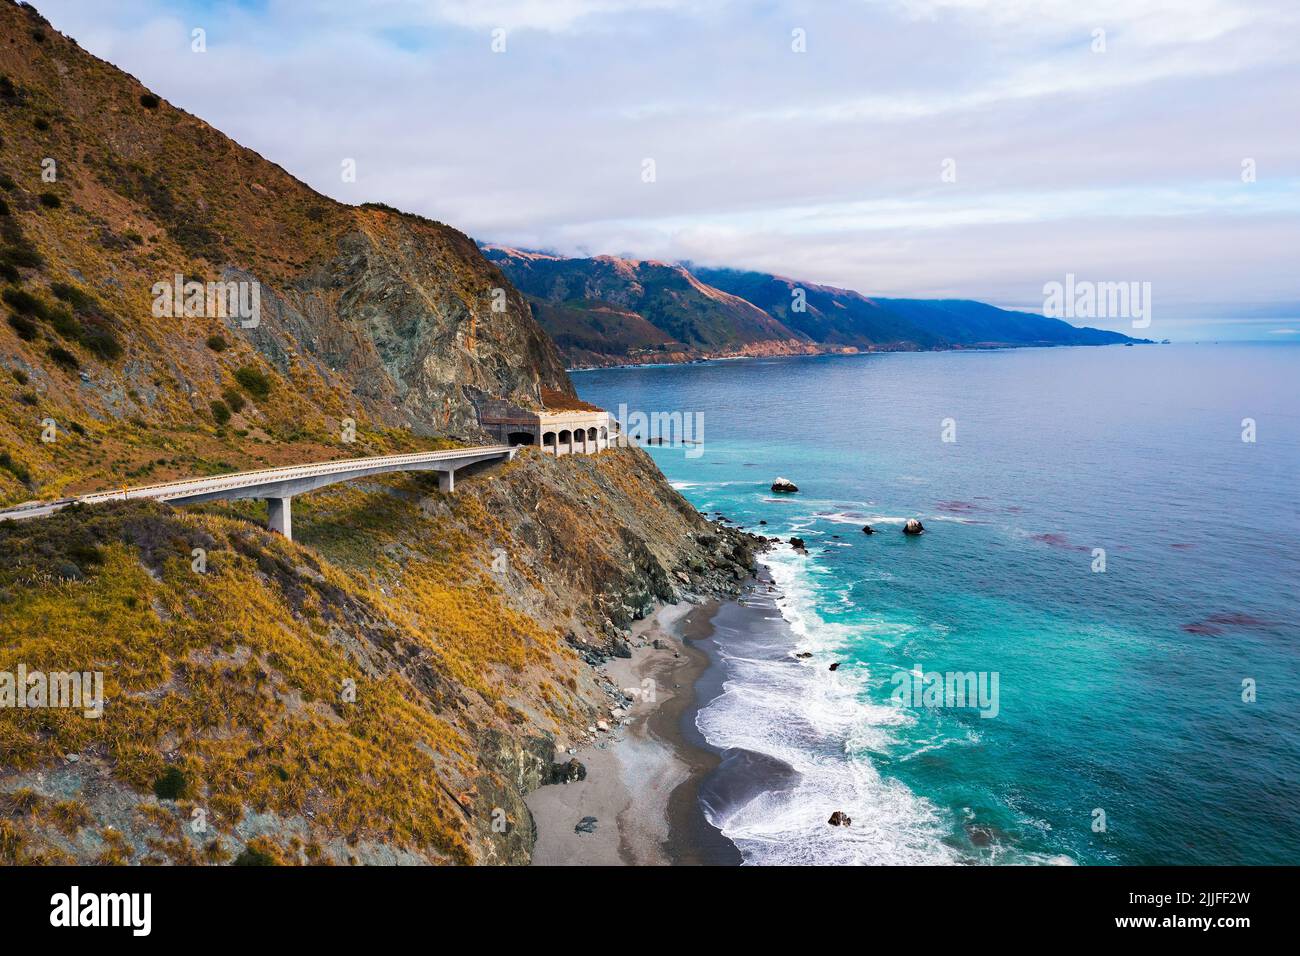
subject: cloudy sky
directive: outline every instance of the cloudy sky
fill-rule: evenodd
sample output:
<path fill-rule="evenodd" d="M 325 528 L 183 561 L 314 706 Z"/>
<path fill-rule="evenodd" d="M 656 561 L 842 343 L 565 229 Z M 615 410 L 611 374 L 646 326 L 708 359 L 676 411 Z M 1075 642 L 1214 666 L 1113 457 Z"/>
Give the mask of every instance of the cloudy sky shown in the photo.
<path fill-rule="evenodd" d="M 479 239 L 581 255 L 607 253 L 759 269 L 884 296 L 961 296 L 1040 311 L 1047 281 L 1150 281 L 1154 323 L 1145 334 L 1176 339 L 1238 337 L 1300 341 L 1300 5 L 1292 0 L 388 0 L 113 0 L 38 0 L 37 7 L 64 33 L 327 194 L 347 202 L 381 201 L 450 223 Z M 193 29 L 206 31 L 206 53 L 192 51 Z M 342 162 L 356 159 L 356 182 L 343 182 Z M 1088 323 L 1125 329 L 1125 320 Z"/>

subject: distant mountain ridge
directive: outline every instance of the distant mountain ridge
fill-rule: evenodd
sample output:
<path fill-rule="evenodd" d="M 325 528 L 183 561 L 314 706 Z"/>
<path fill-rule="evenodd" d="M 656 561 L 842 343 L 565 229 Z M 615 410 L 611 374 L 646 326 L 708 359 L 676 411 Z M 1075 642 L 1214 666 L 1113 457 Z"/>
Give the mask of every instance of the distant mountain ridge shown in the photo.
<path fill-rule="evenodd" d="M 531 303 L 538 321 L 574 367 L 693 361 L 701 358 L 785 354 L 1119 344 L 1143 341 L 1112 331 L 1078 327 L 1033 313 L 1005 310 L 977 301 L 872 298 L 853 291 L 763 273 L 614 257 L 571 258 L 489 244 L 480 244 L 485 256 L 506 274 Z"/>

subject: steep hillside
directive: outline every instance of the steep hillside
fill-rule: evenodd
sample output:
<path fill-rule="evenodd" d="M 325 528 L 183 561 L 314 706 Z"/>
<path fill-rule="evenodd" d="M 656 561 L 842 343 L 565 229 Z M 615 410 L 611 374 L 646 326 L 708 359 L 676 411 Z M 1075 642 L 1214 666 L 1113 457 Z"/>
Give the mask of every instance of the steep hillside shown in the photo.
<path fill-rule="evenodd" d="M 631 622 L 658 601 L 698 600 L 737 588 L 760 541 L 706 521 L 669 487 L 646 454 L 632 448 L 556 460 L 525 449 L 512 463 L 458 475 L 456 495 L 439 494 L 430 475 L 393 475 L 295 497 L 293 543 L 265 530 L 262 502 L 172 508 L 136 503 L 70 508 L 52 517 L 0 526 L 0 863 L 527 862 L 535 837 L 523 793 L 550 780 L 557 747 L 592 741 L 588 728 L 627 702 L 598 669 L 607 655 L 625 652 Z M 60 36 L 32 10 L 0 0 L 0 449 L 0 503 L 179 476 L 481 440 L 470 400 L 482 393 L 532 405 L 574 397 L 557 351 L 533 320 L 527 302 L 465 236 L 446 226 L 382 207 L 351 208 L 332 202 Z M 156 314 L 155 299 L 180 274 L 181 281 L 257 283 L 258 323 L 203 314 Z M 17 674 L 102 674 L 103 713 L 13 704 Z"/>
<path fill-rule="evenodd" d="M 345 418 L 361 425 L 360 451 L 400 446 L 416 434 L 472 438 L 477 425 L 467 398 L 480 391 L 535 405 L 541 386 L 571 391 L 558 353 L 533 320 L 526 302 L 465 236 L 450 227 L 382 207 L 348 207 L 330 200 L 201 121 L 152 95 L 134 79 L 86 53 L 31 11 L 4 0 L 0 14 L 0 288 L 6 321 L 0 323 L 0 451 L 14 467 L 0 467 L 0 502 L 98 485 L 119 471 L 164 476 L 176 456 L 236 466 L 281 460 L 280 445 L 339 446 Z M 206 283 L 240 281 L 249 306 L 256 288 L 258 317 L 213 317 Z M 201 283 L 200 314 L 185 315 L 185 301 L 173 303 L 172 315 L 156 315 L 157 286 L 174 287 L 178 278 Z M 61 440 L 38 442 L 45 419 L 57 422 Z"/>
<path fill-rule="evenodd" d="M 802 282 L 762 273 L 733 270 L 695 268 L 695 274 L 703 281 L 744 298 L 817 343 L 833 346 L 845 346 L 865 350 L 874 348 L 910 350 L 941 347 L 949 341 L 947 337 L 928 331 L 884 305 L 882 300 L 870 299 L 856 292 Z M 803 290 L 804 312 L 796 311 L 793 306 L 796 290 Z"/>
<path fill-rule="evenodd" d="M 527 862 L 535 836 L 522 794 L 550 781 L 557 749 L 592 741 L 591 727 L 628 701 L 593 667 L 627 640 L 628 626 L 654 604 L 735 588 L 753 563 L 749 536 L 708 524 L 669 488 L 642 451 L 626 449 L 556 460 L 530 449 L 505 468 L 459 483 L 456 496 L 440 494 L 428 476 L 400 476 L 325 490 L 296 499 L 294 543 L 260 528 L 253 505 L 169 509 L 143 503 L 72 509 L 45 520 L 0 523 L 0 673 L 102 672 L 106 704 L 98 720 L 75 710 L 0 708 L 0 862 L 198 863 L 247 862 Z M 191 554 L 204 550 L 207 567 L 196 572 Z"/>
<path fill-rule="evenodd" d="M 1028 312 L 1003 310 L 980 302 L 965 300 L 932 300 L 876 299 L 881 307 L 925 330 L 940 339 L 956 345 L 980 347 L 1076 345 L 1104 345 L 1141 341 L 1113 331 L 1074 326 L 1062 320 Z"/>
<path fill-rule="evenodd" d="M 1071 326 L 1062 321 L 965 300 L 876 299 L 852 291 L 756 272 L 632 261 L 605 256 L 578 260 L 490 245 L 483 250 L 528 298 L 541 325 L 555 340 L 571 366 L 680 362 L 710 357 L 862 351 L 1112 344 L 1135 341 L 1119 333 Z"/>
<path fill-rule="evenodd" d="M 1028 346 L 1116 344 L 1134 340 L 1117 332 L 1072 326 L 1066 322 L 1023 311 L 1006 310 L 973 300 L 940 300 L 869 298 L 851 290 L 815 285 L 761 273 L 714 269 L 693 269 L 700 280 L 747 299 L 819 343 L 852 345 L 861 348 L 986 348 Z M 807 311 L 797 313 L 790 308 L 795 288 L 804 290 Z"/>
<path fill-rule="evenodd" d="M 533 303 L 538 319 L 573 363 L 617 355 L 643 361 L 679 361 L 704 354 L 749 355 L 817 352 L 815 344 L 745 299 L 705 284 L 680 265 L 603 256 L 586 259 L 570 259 L 487 245 L 483 251 Z"/>

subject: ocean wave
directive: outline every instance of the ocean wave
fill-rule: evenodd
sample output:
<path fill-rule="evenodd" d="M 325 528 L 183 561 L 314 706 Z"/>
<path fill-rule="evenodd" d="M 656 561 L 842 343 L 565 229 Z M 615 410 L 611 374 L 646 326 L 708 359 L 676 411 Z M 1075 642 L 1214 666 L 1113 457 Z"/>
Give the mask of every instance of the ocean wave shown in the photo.
<path fill-rule="evenodd" d="M 945 827 L 935 806 L 899 782 L 882 777 L 865 752 L 885 749 L 894 741 L 893 732 L 915 719 L 903 709 L 870 701 L 866 694 L 871 669 L 860 661 L 832 672 L 825 667 L 828 656 L 859 646 L 868 627 L 827 622 L 816 613 L 817 567 L 791 549 L 767 553 L 762 560 L 781 591 L 776 603 L 799 651 L 815 654 L 803 663 L 781 651 L 769 656 L 719 647 L 726 676 L 721 694 L 697 714 L 696 726 L 711 744 L 722 749 L 737 748 L 774 758 L 793 769 L 792 782 L 749 799 L 741 805 L 711 808 L 710 819 L 738 847 L 748 864 L 939 864 L 963 862 L 958 852 L 944 842 Z M 851 827 L 832 827 L 826 821 L 838 809 L 853 818 Z"/>

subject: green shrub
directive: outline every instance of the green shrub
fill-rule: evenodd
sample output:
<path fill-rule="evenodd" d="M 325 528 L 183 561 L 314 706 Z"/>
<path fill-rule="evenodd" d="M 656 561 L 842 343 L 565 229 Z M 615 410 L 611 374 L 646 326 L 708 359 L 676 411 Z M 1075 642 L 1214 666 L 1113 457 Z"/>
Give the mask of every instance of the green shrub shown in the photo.
<path fill-rule="evenodd" d="M 145 93 L 138 98 L 141 105 L 148 109 L 157 109 L 160 104 L 160 100 L 156 95 Z"/>
<path fill-rule="evenodd" d="M 6 191 L 13 191 L 16 187 L 16 181 L 8 174 L 0 174 L 0 187 Z"/>
<path fill-rule="evenodd" d="M 16 314 L 11 314 L 8 318 L 8 324 L 12 327 L 19 338 L 25 341 L 34 341 L 37 337 L 37 328 L 36 324 L 24 316 Z"/>
<path fill-rule="evenodd" d="M 24 465 L 13 458 L 9 452 L 5 451 L 0 451 L 0 467 L 8 471 L 23 484 L 30 484 L 30 473 Z"/>
<path fill-rule="evenodd" d="M 29 379 L 26 373 L 20 369 L 12 369 L 11 372 L 13 379 L 20 385 L 26 385 Z"/>
<path fill-rule="evenodd" d="M 47 307 L 38 297 L 23 289 L 12 287 L 5 289 L 0 298 L 16 311 L 22 314 L 33 315 L 43 318 L 47 316 Z"/>
<path fill-rule="evenodd" d="M 156 796 L 160 799 L 175 800 L 180 799 L 187 794 L 189 787 L 188 779 L 181 769 L 173 765 L 168 767 L 154 782 L 153 789 Z"/>
<path fill-rule="evenodd" d="M 55 308 L 46 308 L 44 317 L 61 337 L 75 341 L 81 339 L 82 329 L 81 325 L 69 310 L 65 307 L 60 306 Z"/>
<path fill-rule="evenodd" d="M 98 304 L 92 296 L 76 286 L 69 283 L 56 282 L 51 284 L 50 288 L 55 297 L 67 303 L 78 311 L 87 311 L 95 308 Z"/>
<path fill-rule="evenodd" d="M 238 866 L 277 866 L 275 858 L 260 848 L 248 846 L 235 859 L 233 865 Z"/>
<path fill-rule="evenodd" d="M 61 205 L 61 198 L 52 192 L 44 192 L 39 195 L 39 202 L 44 206 L 48 208 L 59 208 Z"/>
<path fill-rule="evenodd" d="M 17 267 L 39 269 L 43 267 L 44 261 L 38 252 L 32 246 L 15 244 L 7 247 L 0 254 L 0 260 Z"/>
<path fill-rule="evenodd" d="M 214 334 L 208 337 L 206 341 L 207 346 L 213 351 L 218 353 L 224 351 L 229 347 L 229 343 L 221 334 Z"/>
<path fill-rule="evenodd" d="M 49 121 L 42 117 L 38 117 L 33 121 L 33 125 L 36 130 L 44 132 L 50 129 Z"/>
<path fill-rule="evenodd" d="M 0 260 L 0 278 L 7 282 L 18 282 L 21 278 L 20 274 L 15 266 L 9 262 Z"/>
<path fill-rule="evenodd" d="M 80 328 L 79 340 L 86 349 L 102 361 L 109 362 L 115 361 L 123 355 L 124 350 L 122 345 L 100 317 L 89 317 Z"/>
<path fill-rule="evenodd" d="M 76 357 L 65 348 L 58 346 L 51 346 L 46 352 L 54 362 L 65 369 L 74 371 L 80 369 L 80 364 Z"/>
<path fill-rule="evenodd" d="M 219 426 L 223 426 L 229 422 L 231 418 L 231 410 L 222 400 L 213 400 L 210 404 L 210 408 L 214 418 Z"/>
<path fill-rule="evenodd" d="M 227 388 L 222 392 L 222 396 L 225 402 L 234 413 L 238 413 L 242 411 L 246 403 L 242 395 L 235 388 Z"/>
<path fill-rule="evenodd" d="M 235 378 L 248 394 L 255 398 L 266 398 L 271 392 L 271 382 L 262 371 L 252 366 L 243 366 L 235 372 Z"/>

